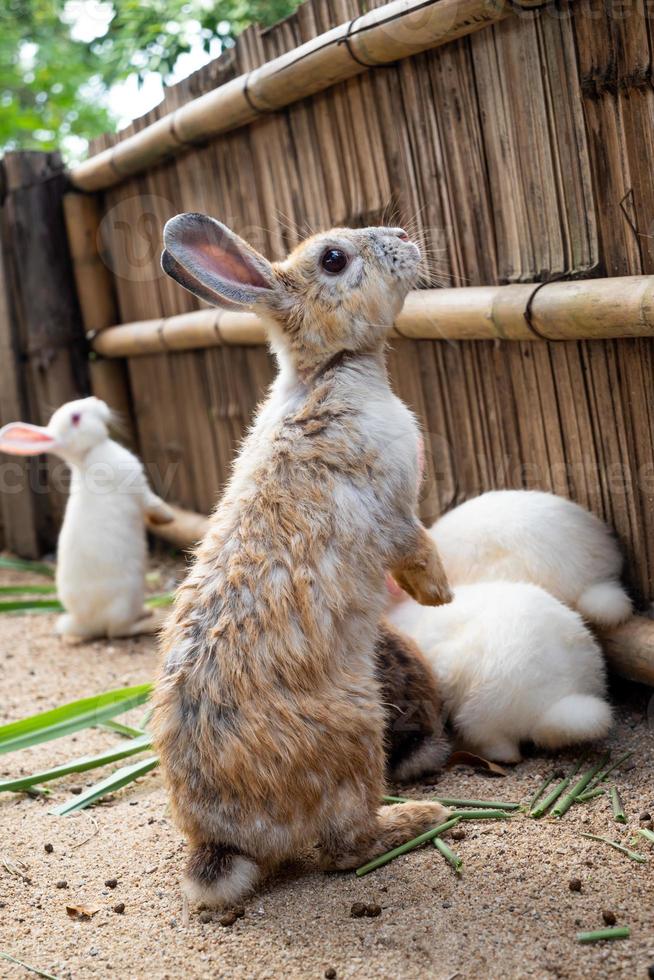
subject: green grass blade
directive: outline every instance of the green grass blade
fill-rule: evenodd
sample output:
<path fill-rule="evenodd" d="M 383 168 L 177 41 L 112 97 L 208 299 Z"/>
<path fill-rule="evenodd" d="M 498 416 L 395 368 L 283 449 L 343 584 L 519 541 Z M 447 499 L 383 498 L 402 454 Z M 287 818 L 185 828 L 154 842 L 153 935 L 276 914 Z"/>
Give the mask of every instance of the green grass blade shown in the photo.
<path fill-rule="evenodd" d="M 60 601 L 56 599 L 34 599 L 30 600 L 14 600 L 0 601 L 0 614 L 5 613 L 28 613 L 33 611 L 40 612 L 63 612 L 64 609 Z"/>
<path fill-rule="evenodd" d="M 643 855 L 630 849 L 618 842 L 602 836 L 586 833 L 582 833 L 581 836 L 587 839 L 602 842 L 619 851 L 624 854 L 632 860 L 638 863 L 647 863 L 648 859 Z"/>
<path fill-rule="evenodd" d="M 23 961 L 18 959 L 7 953 L 0 951 L 0 958 L 19 966 L 28 971 L 46 980 L 59 980 L 56 976 L 46 972 L 37 967 L 32 966 Z"/>
<path fill-rule="evenodd" d="M 157 608 L 169 606 L 173 604 L 175 597 L 175 592 L 169 592 L 167 593 L 159 594 L 150 596 L 145 599 L 145 605 L 149 608 Z"/>
<path fill-rule="evenodd" d="M 22 572 L 30 572 L 36 575 L 42 575 L 53 579 L 55 575 L 55 567 L 45 563 L 11 558 L 0 556 L 0 569 Z"/>
<path fill-rule="evenodd" d="M 138 738 L 145 734 L 143 727 L 134 727 L 112 720 L 110 720 L 97 726 L 100 729 L 116 733 L 131 739 Z"/>
<path fill-rule="evenodd" d="M 152 690 L 152 684 L 143 684 L 138 686 L 121 688 L 69 703 L 49 711 L 43 712 L 0 727 L 0 755 L 71 734 L 84 728 L 95 726 L 104 721 L 143 703 L 149 698 Z"/>
<path fill-rule="evenodd" d="M 432 840 L 433 845 L 452 866 L 457 874 L 461 874 L 461 869 L 463 865 L 463 859 L 457 854 L 439 837 L 434 837 Z"/>
<path fill-rule="evenodd" d="M 130 741 L 96 755 L 84 756 L 53 768 L 15 779 L 0 780 L 0 792 L 8 791 L 19 792 L 39 784 L 63 777 L 72 773 L 82 773 L 115 762 L 151 748 L 152 741 L 150 736 L 144 734 L 139 738 L 135 738 Z"/>
<path fill-rule="evenodd" d="M 49 811 L 52 815 L 64 816 L 87 807 L 105 796 L 122 788 L 153 769 L 157 766 L 159 761 L 157 757 L 147 759 L 119 769 L 78 796 L 73 797 Z"/>
<path fill-rule="evenodd" d="M 54 583 L 49 585 L 41 584 L 12 585 L 0 586 L 0 595 L 50 595 L 56 593 L 56 587 Z"/>
<path fill-rule="evenodd" d="M 470 800 L 454 798 L 430 797 L 429 799 L 440 803 L 445 806 L 452 807 L 466 807 L 478 809 L 486 808 L 493 809 L 500 809 L 508 811 L 516 811 L 520 809 L 521 804 L 516 802 Z M 384 795 L 381 802 L 387 804 L 415 802 L 416 798 L 409 798 L 405 797 Z M 425 802 L 423 799 L 416 802 Z"/>
<path fill-rule="evenodd" d="M 564 794 L 556 803 L 551 811 L 551 815 L 560 818 L 565 815 L 575 802 L 578 797 L 587 789 L 589 785 L 606 764 L 609 757 L 608 752 L 604 759 L 593 767 L 580 778 L 569 791 Z"/>

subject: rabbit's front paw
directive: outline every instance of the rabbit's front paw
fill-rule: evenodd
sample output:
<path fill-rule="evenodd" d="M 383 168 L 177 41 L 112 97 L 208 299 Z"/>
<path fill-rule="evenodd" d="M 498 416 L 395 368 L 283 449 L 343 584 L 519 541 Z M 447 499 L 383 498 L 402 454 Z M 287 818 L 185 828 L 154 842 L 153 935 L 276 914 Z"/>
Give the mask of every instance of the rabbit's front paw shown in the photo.
<path fill-rule="evenodd" d="M 425 568 L 417 565 L 394 571 L 394 575 L 402 589 L 408 593 L 414 600 L 423 605 L 436 606 L 449 603 L 453 597 L 444 571 L 438 561 L 435 568 L 431 562 Z"/>
<path fill-rule="evenodd" d="M 420 527 L 414 549 L 393 571 L 393 575 L 399 585 L 420 604 L 435 606 L 449 603 L 453 598 L 439 554 L 433 541 L 424 529 Z"/>

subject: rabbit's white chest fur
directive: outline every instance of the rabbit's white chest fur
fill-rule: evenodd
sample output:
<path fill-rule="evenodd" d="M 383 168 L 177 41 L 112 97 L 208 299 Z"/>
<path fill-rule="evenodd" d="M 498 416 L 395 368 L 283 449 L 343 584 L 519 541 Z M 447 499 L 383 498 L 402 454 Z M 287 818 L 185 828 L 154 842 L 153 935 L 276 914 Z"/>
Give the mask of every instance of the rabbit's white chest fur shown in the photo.
<path fill-rule="evenodd" d="M 88 625 L 97 624 L 100 631 L 113 620 L 128 621 L 142 614 L 146 552 L 144 524 L 144 475 L 140 462 L 121 446 L 108 440 L 89 451 L 81 464 L 72 464 L 71 490 L 58 543 L 57 578 L 58 594 L 66 609 Z"/>

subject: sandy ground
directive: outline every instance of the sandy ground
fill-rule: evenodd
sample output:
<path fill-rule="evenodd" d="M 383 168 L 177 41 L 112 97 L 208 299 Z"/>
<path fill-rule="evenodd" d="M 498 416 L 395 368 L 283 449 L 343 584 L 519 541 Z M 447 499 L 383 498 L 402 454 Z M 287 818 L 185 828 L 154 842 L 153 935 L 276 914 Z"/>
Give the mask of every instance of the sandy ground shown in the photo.
<path fill-rule="evenodd" d="M 352 874 L 319 875 L 308 860 L 289 869 L 246 904 L 245 915 L 230 928 L 220 925 L 217 916 L 184 915 L 178 883 L 186 846 L 168 817 L 165 793 L 156 770 L 106 804 L 66 818 L 48 816 L 48 807 L 96 780 L 78 775 L 54 784 L 50 801 L 9 794 L 0 795 L 0 950 L 59 978 L 117 977 L 121 980 L 196 978 L 335 977 L 368 978 L 615 977 L 646 978 L 654 957 L 654 849 L 649 849 L 650 863 L 639 865 L 611 849 L 579 837 L 583 830 L 628 841 L 642 811 L 654 812 L 654 768 L 649 691 L 620 684 L 614 688 L 617 722 L 610 745 L 615 752 L 633 748 L 635 755 L 617 776 L 629 818 L 627 830 L 615 824 L 604 799 L 579 807 L 559 822 L 518 819 L 510 823 L 467 824 L 465 838 L 454 845 L 465 862 L 460 879 L 432 847 L 425 847 L 360 880 Z M 0 623 L 0 724 L 93 692 L 152 679 L 158 658 L 152 638 L 72 647 L 53 637 L 54 616 L 4 617 Z M 520 800 L 529 798 L 546 773 L 576 757 L 573 753 L 557 758 L 531 757 L 504 778 L 494 779 L 461 768 L 449 771 L 438 783 L 439 795 Z M 106 732 L 89 731 L 0 759 L 0 776 L 18 775 L 114 744 L 118 737 Z M 618 923 L 632 926 L 631 940 L 583 947 L 574 940 L 577 930 L 602 927 L 602 911 L 614 912 Z M 357 901 L 381 905 L 378 918 L 351 918 L 351 904 Z M 90 921 L 75 921 L 66 914 L 66 906 L 80 904 L 99 909 Z M 0 959 L 0 977 L 27 977 L 25 969 Z M 581 892 L 570 891 L 569 881 L 581 878 Z M 425 786 L 409 790 L 415 797 L 432 789 Z M 2 572 L 0 585 L 13 579 Z M 117 878 L 114 889 L 104 883 Z"/>

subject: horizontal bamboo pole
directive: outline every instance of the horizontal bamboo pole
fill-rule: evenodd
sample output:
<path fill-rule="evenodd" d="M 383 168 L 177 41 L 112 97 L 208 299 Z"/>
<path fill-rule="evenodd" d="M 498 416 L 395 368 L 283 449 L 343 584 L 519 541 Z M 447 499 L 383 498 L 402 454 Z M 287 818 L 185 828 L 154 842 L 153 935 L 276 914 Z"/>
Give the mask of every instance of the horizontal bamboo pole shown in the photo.
<path fill-rule="evenodd" d="M 654 620 L 639 616 L 634 616 L 629 620 L 620 626 L 601 633 L 599 637 L 611 669 L 622 677 L 654 687 Z M 175 520 L 169 524 L 149 525 L 149 531 L 180 548 L 185 549 L 193 547 L 205 534 L 209 526 L 209 519 L 203 515 L 174 506 Z"/>
<path fill-rule="evenodd" d="M 368 68 L 391 63 L 464 36 L 504 19 L 517 8 L 507 0 L 395 0 L 389 4 L 372 10 L 319 36 L 291 51 L 191 101 L 142 130 L 73 168 L 70 173 L 72 185 L 86 191 L 96 191 L 115 185 L 125 178 L 143 171 L 193 145 L 249 123 L 262 114 L 277 110 L 363 72 Z M 543 0 L 522 0 L 520 7 L 540 6 Z"/>
<path fill-rule="evenodd" d="M 163 524 L 146 521 L 148 531 L 179 548 L 185 550 L 194 547 L 204 536 L 209 526 L 209 520 L 206 516 L 172 505 L 168 505 L 175 515 L 173 521 Z"/>
<path fill-rule="evenodd" d="M 628 679 L 654 687 L 654 620 L 639 616 L 634 616 L 624 624 L 612 630 L 601 633 L 599 638 L 611 667 L 616 673 Z"/>
<path fill-rule="evenodd" d="M 654 275 L 549 283 L 543 286 L 528 284 L 414 291 L 410 293 L 397 320 L 394 335 L 415 339 L 444 340 L 483 340 L 502 339 L 511 341 L 602 339 L 654 336 Z M 112 327 L 98 334 L 92 343 L 96 352 L 106 357 L 130 357 L 167 351 L 176 351 L 227 345 L 261 345 L 266 341 L 264 324 L 255 314 L 204 309 L 164 319 L 143 321 Z M 529 323 L 525 314 L 530 305 Z"/>

